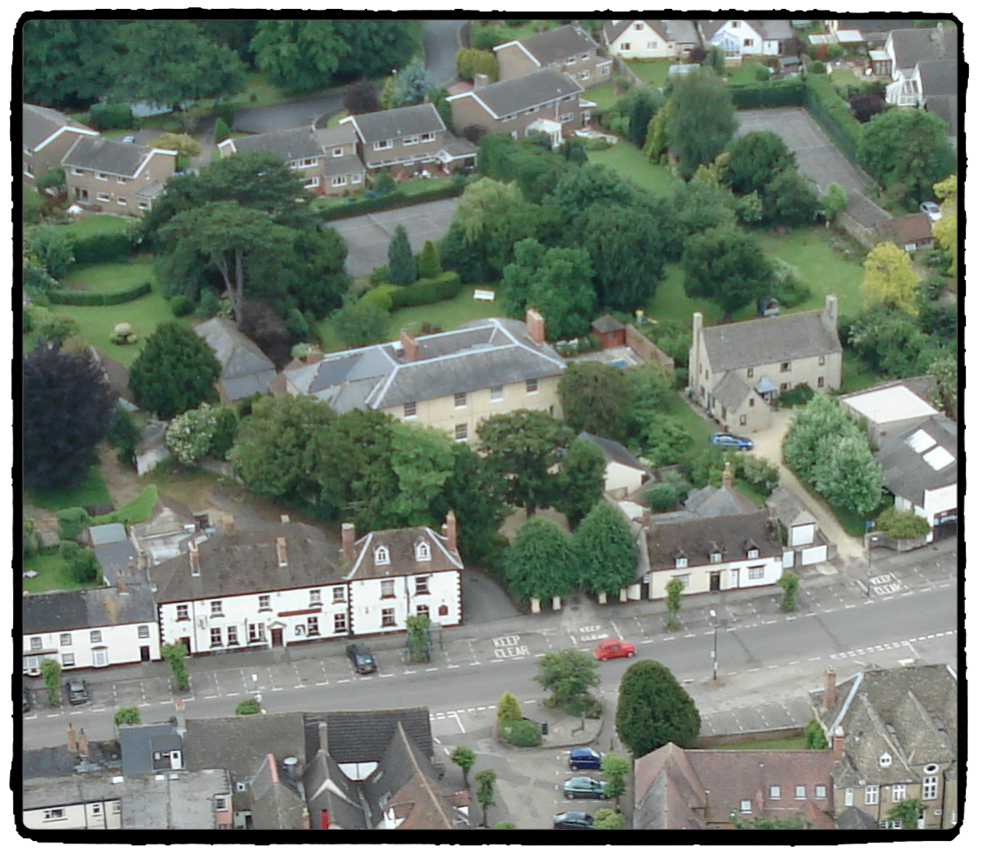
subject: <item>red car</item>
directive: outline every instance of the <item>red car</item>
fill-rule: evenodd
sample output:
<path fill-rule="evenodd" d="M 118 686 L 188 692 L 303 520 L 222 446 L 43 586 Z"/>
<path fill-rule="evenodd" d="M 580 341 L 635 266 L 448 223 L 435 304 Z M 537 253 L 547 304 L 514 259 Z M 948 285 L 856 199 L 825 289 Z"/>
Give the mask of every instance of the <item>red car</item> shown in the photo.
<path fill-rule="evenodd" d="M 613 638 L 608 638 L 601 641 L 598 646 L 594 649 L 594 653 L 597 660 L 604 661 L 609 659 L 626 657 L 630 658 L 634 656 L 636 652 L 636 648 L 633 643 Z"/>

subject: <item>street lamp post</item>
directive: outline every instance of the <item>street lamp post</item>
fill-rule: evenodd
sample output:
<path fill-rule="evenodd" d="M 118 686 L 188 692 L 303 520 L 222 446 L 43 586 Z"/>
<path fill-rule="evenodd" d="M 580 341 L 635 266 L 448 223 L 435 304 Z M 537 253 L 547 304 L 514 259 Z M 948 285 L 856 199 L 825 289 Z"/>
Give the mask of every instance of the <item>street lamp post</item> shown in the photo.
<path fill-rule="evenodd" d="M 713 663 L 713 681 L 717 681 L 718 663 L 717 650 L 718 628 L 718 621 L 715 610 L 711 609 L 709 612 L 713 626 L 713 649 L 712 653 Z"/>

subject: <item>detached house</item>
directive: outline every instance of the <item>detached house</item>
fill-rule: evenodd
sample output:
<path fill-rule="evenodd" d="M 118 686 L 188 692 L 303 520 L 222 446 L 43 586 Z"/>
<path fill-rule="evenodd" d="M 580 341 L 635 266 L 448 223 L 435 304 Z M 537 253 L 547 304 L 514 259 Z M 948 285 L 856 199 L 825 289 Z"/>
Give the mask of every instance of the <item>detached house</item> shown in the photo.
<path fill-rule="evenodd" d="M 599 56 L 599 45 L 578 25 L 570 24 L 523 39 L 507 42 L 494 47 L 498 65 L 498 80 L 508 80 L 546 67 L 565 73 L 577 80 L 584 89 L 610 81 L 612 60 Z"/>
<path fill-rule="evenodd" d="M 331 196 L 360 190 L 364 184 L 365 167 L 357 155 L 357 137 L 351 125 L 318 129 L 313 127 L 288 129 L 221 141 L 217 146 L 223 158 L 242 152 L 257 151 L 269 152 L 281 158 L 303 181 L 304 187 L 315 194 Z"/>
<path fill-rule="evenodd" d="M 559 415 L 558 382 L 566 363 L 545 341 L 544 319 L 534 310 L 529 310 L 525 323 L 510 319 L 492 318 L 466 322 L 455 330 L 416 338 L 403 331 L 400 340 L 328 355 L 313 354 L 307 362 L 294 361 L 272 383 L 273 392 L 316 396 L 341 413 L 355 408 L 381 410 L 399 419 L 444 429 L 460 441 L 475 441 L 477 426 L 484 418 L 521 409 L 540 410 Z"/>
<path fill-rule="evenodd" d="M 349 583 L 350 631 L 358 635 L 405 630 L 407 616 L 427 615 L 431 623 L 446 626 L 462 624 L 462 574 L 464 566 L 457 550 L 456 517 L 450 511 L 441 536 L 428 527 L 414 527 L 372 532 L 355 541 L 355 526 L 347 522 L 342 525 L 342 561 L 350 567 L 346 577 Z"/>
<path fill-rule="evenodd" d="M 914 665 L 889 669 L 870 668 L 837 682 L 834 669 L 828 668 L 824 688 L 810 692 L 815 714 L 838 761 L 833 771 L 835 811 L 856 807 L 873 818 L 881 829 L 901 829 L 900 821 L 890 818 L 888 813 L 897 803 L 918 798 L 924 804 L 917 826 L 930 829 L 951 828 L 958 823 L 958 677 L 949 665 Z"/>
<path fill-rule="evenodd" d="M 80 205 L 93 210 L 133 216 L 138 216 L 150 209 L 163 190 L 166 182 L 175 172 L 177 151 L 146 147 L 87 135 L 79 137 L 62 159 L 69 198 Z"/>
<path fill-rule="evenodd" d="M 438 168 L 441 163 L 439 155 L 444 146 L 447 130 L 434 105 L 428 102 L 416 105 L 351 116 L 342 119 L 339 125 L 352 128 L 356 136 L 357 153 L 371 175 L 384 168 L 406 175 L 412 175 L 429 167 Z"/>
<path fill-rule="evenodd" d="M 789 20 L 779 19 L 775 20 L 704 20 L 697 22 L 705 46 L 716 46 L 722 50 L 727 60 L 739 60 L 747 56 L 778 56 L 782 54 L 784 45 L 794 34 Z"/>
<path fill-rule="evenodd" d="M 240 331 L 232 321 L 219 317 L 214 317 L 195 326 L 194 332 L 204 340 L 213 351 L 221 366 L 221 372 L 215 384 L 220 400 L 225 403 L 233 403 L 257 394 L 268 394 L 270 383 L 276 375 L 275 365 L 254 341 Z"/>
<path fill-rule="evenodd" d="M 453 126 L 458 134 L 470 127 L 480 128 L 487 133 L 508 133 L 514 138 L 521 138 L 533 132 L 545 133 L 554 145 L 560 144 L 563 138 L 588 125 L 594 103 L 581 97 L 583 87 L 569 75 L 549 68 L 544 68 L 489 85 L 475 85 L 474 90 L 450 96 L 446 100 L 451 105 Z"/>
<path fill-rule="evenodd" d="M 827 294 L 824 310 L 768 317 L 704 328 L 702 313 L 693 313 L 693 340 L 689 355 L 689 396 L 724 426 L 743 431 L 760 431 L 770 426 L 770 406 L 779 395 L 805 382 L 816 392 L 838 391 L 841 385 L 842 348 L 837 331 L 837 297 Z"/>
<path fill-rule="evenodd" d="M 612 20 L 604 22 L 603 39 L 608 50 L 624 59 L 683 58 L 701 43 L 695 23 L 689 20 Z"/>
<path fill-rule="evenodd" d="M 75 142 L 82 137 L 94 138 L 99 136 L 98 132 L 71 119 L 54 109 L 25 103 L 22 107 L 23 134 L 22 138 L 23 156 L 23 174 L 26 184 L 36 188 L 36 180 L 44 175 L 49 168 L 60 164 L 62 159 Z"/>

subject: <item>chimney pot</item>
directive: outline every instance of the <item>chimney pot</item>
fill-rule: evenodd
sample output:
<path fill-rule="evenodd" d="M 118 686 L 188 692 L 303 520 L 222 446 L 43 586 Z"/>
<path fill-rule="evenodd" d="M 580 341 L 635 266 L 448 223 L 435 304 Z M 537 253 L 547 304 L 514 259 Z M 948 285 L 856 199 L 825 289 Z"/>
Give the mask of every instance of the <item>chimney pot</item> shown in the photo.
<path fill-rule="evenodd" d="M 314 364 L 323 359 L 323 354 L 318 345 L 315 344 L 310 346 L 304 360 L 305 364 Z"/>
<path fill-rule="evenodd" d="M 286 544 L 286 537 L 278 537 L 276 542 L 277 550 L 278 564 L 280 567 L 284 567 L 288 565 L 287 549 Z"/>
<path fill-rule="evenodd" d="M 526 321 L 527 331 L 535 343 L 542 344 L 545 342 L 545 321 L 541 314 L 534 308 L 529 308 L 526 312 Z"/>
<path fill-rule="evenodd" d="M 478 72 L 474 74 L 473 87 L 475 91 L 486 87 L 489 83 L 489 77 L 487 74 Z"/>
<path fill-rule="evenodd" d="M 354 559 L 355 525 L 352 523 L 343 523 L 341 527 L 342 545 L 342 555 L 345 562 L 349 565 L 353 564 Z"/>
<path fill-rule="evenodd" d="M 189 556 L 192 576 L 196 577 L 200 576 L 200 561 L 197 540 L 192 538 L 189 543 Z"/>
<path fill-rule="evenodd" d="M 403 360 L 408 363 L 415 363 L 418 359 L 418 342 L 406 329 L 401 328 L 399 337 L 403 347 Z"/>
<path fill-rule="evenodd" d="M 829 666 L 826 669 L 826 674 L 824 694 L 823 704 L 826 711 L 830 710 L 834 704 L 836 695 L 835 691 L 836 681 L 836 675 L 833 667 Z"/>
<path fill-rule="evenodd" d="M 457 552 L 457 521 L 454 510 L 449 510 L 446 516 L 446 520 L 443 526 L 443 534 L 446 538 L 448 547 L 452 552 Z"/>
<path fill-rule="evenodd" d="M 825 304 L 825 310 L 829 321 L 833 327 L 837 327 L 838 307 L 838 300 L 835 295 L 830 293 L 826 295 Z"/>

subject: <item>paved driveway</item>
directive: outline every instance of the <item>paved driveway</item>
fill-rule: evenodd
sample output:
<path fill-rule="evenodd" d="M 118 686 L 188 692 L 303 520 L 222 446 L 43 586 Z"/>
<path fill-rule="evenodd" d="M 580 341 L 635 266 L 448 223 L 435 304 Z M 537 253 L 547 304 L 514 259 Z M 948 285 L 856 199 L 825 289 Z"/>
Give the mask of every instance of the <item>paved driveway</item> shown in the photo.
<path fill-rule="evenodd" d="M 755 446 L 754 453 L 767 458 L 777 464 L 780 470 L 780 483 L 793 493 L 818 520 L 823 533 L 838 546 L 838 554 L 847 565 L 851 558 L 861 558 L 865 556 L 863 542 L 849 535 L 842 527 L 832 512 L 823 502 L 816 499 L 808 492 L 795 475 L 783 465 L 781 445 L 794 411 L 789 409 L 781 409 L 773 414 L 770 427 L 765 431 L 753 434 Z"/>
<path fill-rule="evenodd" d="M 418 253 L 427 239 L 438 240 L 447 232 L 459 198 L 452 198 L 430 203 L 379 212 L 337 220 L 331 224 L 345 240 L 349 249 L 346 267 L 351 276 L 356 278 L 366 276 L 374 267 L 387 264 L 388 245 L 399 223 L 405 227 L 413 250 Z"/>

